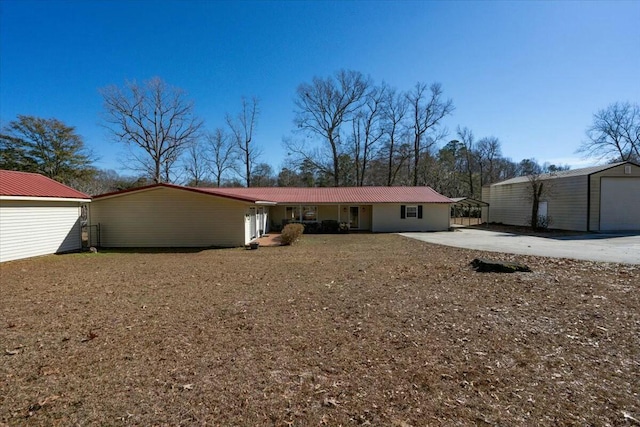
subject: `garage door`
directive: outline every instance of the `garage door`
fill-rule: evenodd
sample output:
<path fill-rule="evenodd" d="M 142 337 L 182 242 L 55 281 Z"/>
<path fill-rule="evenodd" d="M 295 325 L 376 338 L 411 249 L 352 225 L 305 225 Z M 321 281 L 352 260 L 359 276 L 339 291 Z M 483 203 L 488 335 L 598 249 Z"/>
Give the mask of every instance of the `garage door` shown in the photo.
<path fill-rule="evenodd" d="M 600 230 L 604 231 L 627 230 L 640 230 L 640 178 L 619 178 L 603 177 L 601 181 L 601 207 Z"/>
<path fill-rule="evenodd" d="M 0 262 L 81 249 L 81 237 L 79 209 L 78 203 L 64 202 L 59 203 L 3 201 L 0 207 Z"/>

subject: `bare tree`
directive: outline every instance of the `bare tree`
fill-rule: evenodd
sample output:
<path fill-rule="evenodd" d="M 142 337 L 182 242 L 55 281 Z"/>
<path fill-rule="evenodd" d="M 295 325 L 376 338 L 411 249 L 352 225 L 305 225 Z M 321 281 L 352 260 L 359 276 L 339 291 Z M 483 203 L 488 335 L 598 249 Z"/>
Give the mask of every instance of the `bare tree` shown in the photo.
<path fill-rule="evenodd" d="M 458 125 L 457 133 L 461 147 L 461 151 L 464 159 L 464 165 L 465 173 L 467 178 L 468 190 L 467 197 L 478 197 L 474 189 L 475 172 L 477 171 L 475 159 L 476 151 L 473 132 L 468 127 L 460 128 Z"/>
<path fill-rule="evenodd" d="M 593 123 L 587 131 L 588 140 L 582 144 L 578 151 L 584 153 L 587 158 L 594 157 L 600 160 L 624 161 L 631 160 L 640 161 L 640 106 L 636 104 L 616 102 L 594 114 Z"/>
<path fill-rule="evenodd" d="M 235 146 L 230 140 L 228 135 L 221 128 L 217 128 L 214 132 L 207 135 L 207 157 L 210 171 L 213 175 L 213 179 L 217 187 L 221 186 L 224 177 L 227 172 L 234 169 L 235 155 Z"/>
<path fill-rule="evenodd" d="M 532 205 L 530 224 L 533 229 L 537 230 L 545 227 L 541 223 L 541 218 L 539 214 L 539 209 L 540 203 L 545 195 L 547 194 L 549 189 L 546 181 L 541 178 L 541 174 L 535 173 L 527 176 L 529 184 L 529 195 Z"/>
<path fill-rule="evenodd" d="M 501 156 L 501 149 L 499 139 L 494 136 L 481 138 L 477 143 L 476 149 L 480 171 L 480 187 L 487 183 L 492 183 L 497 181 L 496 174 L 496 162 Z"/>
<path fill-rule="evenodd" d="M 245 182 L 247 187 L 251 187 L 251 177 L 253 168 L 257 160 L 261 153 L 253 141 L 253 135 L 257 124 L 258 110 L 258 99 L 254 96 L 250 101 L 243 97 L 241 111 L 235 118 L 229 115 L 226 116 L 226 121 L 231 131 L 232 137 L 239 152 L 239 156 L 244 170 L 239 172 Z"/>
<path fill-rule="evenodd" d="M 355 112 L 360 108 L 363 99 L 370 85 L 370 81 L 359 72 L 340 70 L 335 76 L 324 79 L 315 77 L 311 84 L 303 83 L 298 88 L 295 103 L 297 109 L 295 122 L 298 128 L 309 134 L 321 137 L 328 146 L 330 153 L 330 173 L 335 186 L 339 186 L 342 173 L 340 160 L 344 152 L 341 139 L 341 125 L 353 118 Z M 300 149 L 304 147 L 290 145 L 288 148 L 295 153 L 319 166 L 323 166 L 323 161 L 309 154 L 309 150 Z M 321 154 L 319 150 L 314 154 Z"/>
<path fill-rule="evenodd" d="M 454 109 L 453 103 L 451 99 L 446 100 L 442 99 L 442 89 L 440 83 L 435 83 L 428 87 L 426 84 L 418 82 L 415 86 L 413 90 L 406 94 L 410 107 L 410 113 L 412 117 L 413 135 L 413 156 L 414 160 L 413 169 L 413 185 L 417 187 L 419 174 L 419 165 L 422 155 L 435 145 L 435 143 L 445 135 L 445 131 L 437 132 L 438 126 L 443 118 L 451 113 Z"/>
<path fill-rule="evenodd" d="M 547 225 L 547 224 L 540 224 L 541 218 L 539 212 L 540 203 L 544 197 L 548 195 L 550 191 L 549 181 L 544 179 L 543 169 L 535 159 L 524 159 L 519 163 L 520 175 L 526 176 L 529 184 L 528 191 L 528 198 L 531 203 L 531 212 L 530 225 L 535 231 Z"/>
<path fill-rule="evenodd" d="M 93 196 L 115 191 L 118 191 L 146 185 L 147 183 L 144 177 L 123 176 L 112 170 L 107 170 L 97 169 L 94 175 L 89 179 L 77 179 L 73 180 L 68 184 L 73 188 Z"/>
<path fill-rule="evenodd" d="M 257 187 L 273 187 L 277 185 L 277 178 L 274 173 L 272 167 L 267 163 L 257 163 L 252 172 L 253 185 Z"/>
<path fill-rule="evenodd" d="M 198 141 L 188 147 L 186 151 L 186 155 L 184 161 L 184 168 L 186 175 L 188 185 L 198 187 L 207 183 L 207 181 L 209 170 L 208 162 L 205 153 L 205 148 L 201 142 L 202 141 Z"/>
<path fill-rule="evenodd" d="M 131 156 L 128 166 L 133 169 L 141 170 L 152 178 L 157 183 L 169 180 L 171 172 L 184 150 L 197 139 L 202 123 L 194 114 L 193 103 L 187 100 L 184 90 L 167 85 L 161 78 L 155 77 L 140 85 L 135 82 L 126 82 L 124 89 L 116 86 L 110 86 L 100 90 L 104 100 L 105 119 L 106 125 L 115 141 L 125 144 L 130 150 Z"/>
<path fill-rule="evenodd" d="M 406 135 L 406 125 L 405 120 L 407 116 L 408 108 L 408 103 L 405 94 L 396 92 L 395 90 L 388 90 L 385 95 L 385 99 L 383 113 L 383 130 L 386 136 L 384 152 L 387 162 L 387 174 L 386 185 L 389 186 L 393 185 L 398 172 L 402 165 L 407 159 L 402 157 L 398 157 L 398 146 Z"/>
<path fill-rule="evenodd" d="M 365 97 L 365 101 L 361 108 L 356 114 L 352 122 L 353 126 L 353 131 L 351 139 L 353 143 L 353 153 L 356 178 L 356 185 L 361 186 L 365 185 L 367 171 L 367 167 L 373 156 L 375 148 L 382 137 L 384 133 L 381 123 L 387 88 L 384 84 L 383 86 L 373 88 Z"/>

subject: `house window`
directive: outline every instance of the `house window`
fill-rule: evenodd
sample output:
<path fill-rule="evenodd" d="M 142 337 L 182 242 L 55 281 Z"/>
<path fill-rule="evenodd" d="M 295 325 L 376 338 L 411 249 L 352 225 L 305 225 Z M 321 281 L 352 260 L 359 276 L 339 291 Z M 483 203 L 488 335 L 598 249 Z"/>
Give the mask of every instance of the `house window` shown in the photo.
<path fill-rule="evenodd" d="M 287 206 L 286 208 L 285 219 L 291 221 L 299 221 L 300 219 L 300 207 L 298 206 Z"/>
<path fill-rule="evenodd" d="M 418 207 L 416 206 L 406 206 L 406 218 L 418 218 Z"/>
<path fill-rule="evenodd" d="M 303 206 L 302 209 L 302 220 L 305 221 L 317 221 L 317 206 Z"/>
<path fill-rule="evenodd" d="M 285 209 L 285 219 L 289 221 L 318 221 L 317 206 L 287 206 Z"/>

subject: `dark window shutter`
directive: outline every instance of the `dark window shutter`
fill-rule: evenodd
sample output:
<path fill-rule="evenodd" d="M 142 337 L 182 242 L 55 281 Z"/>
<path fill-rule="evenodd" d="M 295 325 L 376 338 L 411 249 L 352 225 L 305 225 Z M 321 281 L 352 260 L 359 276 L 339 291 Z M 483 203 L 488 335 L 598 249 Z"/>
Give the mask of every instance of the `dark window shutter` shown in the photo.
<path fill-rule="evenodd" d="M 401 211 L 400 216 L 401 214 L 401 219 L 405 219 L 406 217 L 406 207 L 405 205 L 401 205 Z"/>
<path fill-rule="evenodd" d="M 418 205 L 418 219 L 422 219 L 423 217 L 423 207 L 422 205 Z"/>

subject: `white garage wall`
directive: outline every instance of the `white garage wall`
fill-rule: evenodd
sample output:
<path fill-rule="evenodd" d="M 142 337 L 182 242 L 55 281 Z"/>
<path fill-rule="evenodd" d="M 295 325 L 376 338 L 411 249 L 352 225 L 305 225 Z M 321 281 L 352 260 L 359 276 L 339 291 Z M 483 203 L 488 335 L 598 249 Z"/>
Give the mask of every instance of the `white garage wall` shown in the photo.
<path fill-rule="evenodd" d="M 608 177 L 603 177 L 601 181 L 601 207 L 600 230 L 605 231 L 640 230 L 640 178 Z"/>
<path fill-rule="evenodd" d="M 590 212 L 589 231 L 599 231 L 601 224 L 601 180 L 606 177 L 615 177 L 640 178 L 640 167 L 632 164 L 624 164 L 606 170 L 602 172 L 594 174 L 590 176 Z M 624 199 L 615 201 L 616 204 L 625 204 Z M 624 173 L 627 166 L 629 167 L 629 173 Z"/>
<path fill-rule="evenodd" d="M 531 212 L 531 201 L 528 192 L 528 183 L 517 183 L 513 184 L 495 185 L 483 188 L 482 200 L 490 204 L 488 222 L 492 222 L 512 225 L 525 226 L 530 224 Z"/>
<path fill-rule="evenodd" d="M 92 225 L 100 224 L 101 237 L 100 244 L 105 247 L 200 247 L 217 246 L 232 247 L 245 245 L 245 214 L 249 204 L 240 201 L 173 188 L 159 187 L 143 191 L 127 193 L 114 197 L 94 200 L 90 205 Z"/>
<path fill-rule="evenodd" d="M 81 245 L 80 205 L 76 202 L 56 202 L 14 201 L 2 200 L 0 204 L 0 262 L 56 253 L 79 250 Z"/>

